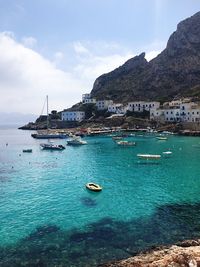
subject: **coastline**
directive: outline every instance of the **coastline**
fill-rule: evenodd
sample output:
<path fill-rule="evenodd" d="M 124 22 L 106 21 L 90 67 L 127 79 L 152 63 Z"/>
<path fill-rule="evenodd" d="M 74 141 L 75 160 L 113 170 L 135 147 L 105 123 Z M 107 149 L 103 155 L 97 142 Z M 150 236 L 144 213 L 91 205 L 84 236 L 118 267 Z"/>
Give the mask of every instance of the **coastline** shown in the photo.
<path fill-rule="evenodd" d="M 166 246 L 158 247 L 152 250 L 142 253 L 130 258 L 122 260 L 99 265 L 99 267 L 188 267 L 186 266 L 192 267 L 196 267 L 200 266 L 200 239 L 195 240 L 187 240 L 175 244 L 170 246 Z"/>

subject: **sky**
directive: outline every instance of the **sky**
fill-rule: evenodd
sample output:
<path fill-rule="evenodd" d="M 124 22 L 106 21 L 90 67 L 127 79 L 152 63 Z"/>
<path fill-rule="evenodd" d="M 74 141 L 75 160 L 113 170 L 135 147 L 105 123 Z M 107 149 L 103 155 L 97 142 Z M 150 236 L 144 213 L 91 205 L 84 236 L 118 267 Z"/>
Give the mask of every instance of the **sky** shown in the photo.
<path fill-rule="evenodd" d="M 150 60 L 162 51 L 166 46 L 168 38 L 176 29 L 178 22 L 200 11 L 200 0 L 194 0 L 65 0 L 0 0 L 0 112 L 15 112 L 25 114 L 35 114 L 40 115 L 46 95 L 49 95 L 49 109 L 60 111 L 70 107 L 74 104 L 81 101 L 82 94 L 90 92 L 94 82 L 97 77 L 112 70 L 121 65 L 130 58 L 146 51 L 146 59 Z"/>

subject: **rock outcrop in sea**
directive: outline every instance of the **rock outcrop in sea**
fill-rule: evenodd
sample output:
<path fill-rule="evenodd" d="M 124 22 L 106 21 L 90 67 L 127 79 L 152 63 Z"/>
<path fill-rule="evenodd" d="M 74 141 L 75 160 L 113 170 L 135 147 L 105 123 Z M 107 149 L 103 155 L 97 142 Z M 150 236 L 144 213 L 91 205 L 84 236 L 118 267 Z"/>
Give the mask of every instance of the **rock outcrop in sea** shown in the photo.
<path fill-rule="evenodd" d="M 200 239 L 196 240 L 188 240 L 169 247 L 158 248 L 149 252 L 144 253 L 127 259 L 106 264 L 99 265 L 99 267 L 196 267 L 200 266 Z"/>
<path fill-rule="evenodd" d="M 166 49 L 163 51 L 155 58 L 148 63 L 145 58 L 145 53 L 128 60 L 125 64 L 114 70 L 97 78 L 92 89 L 91 94 L 98 99 L 112 99 L 116 101 L 125 102 L 133 100 L 166 100 L 171 99 L 176 96 L 185 96 L 189 95 L 196 96 L 200 96 L 200 11 L 190 18 L 186 19 L 178 24 L 177 29 L 169 38 Z"/>

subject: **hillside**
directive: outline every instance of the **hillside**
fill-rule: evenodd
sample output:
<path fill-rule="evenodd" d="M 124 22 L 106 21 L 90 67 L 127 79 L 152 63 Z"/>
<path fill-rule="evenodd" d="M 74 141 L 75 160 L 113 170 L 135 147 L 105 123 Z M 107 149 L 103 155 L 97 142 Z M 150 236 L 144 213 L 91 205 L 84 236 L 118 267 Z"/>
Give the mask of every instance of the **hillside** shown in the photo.
<path fill-rule="evenodd" d="M 97 78 L 94 84 L 91 92 L 92 96 L 98 99 L 112 99 L 116 101 L 125 102 L 133 100 L 166 100 L 171 99 L 176 96 L 190 95 L 190 91 L 194 96 L 200 96 L 200 11 L 191 17 L 179 23 L 175 32 L 169 38 L 166 49 L 161 52 L 158 56 L 149 62 L 146 61 L 145 57 L 145 53 L 128 60 L 125 64 L 107 74 L 104 74 Z"/>

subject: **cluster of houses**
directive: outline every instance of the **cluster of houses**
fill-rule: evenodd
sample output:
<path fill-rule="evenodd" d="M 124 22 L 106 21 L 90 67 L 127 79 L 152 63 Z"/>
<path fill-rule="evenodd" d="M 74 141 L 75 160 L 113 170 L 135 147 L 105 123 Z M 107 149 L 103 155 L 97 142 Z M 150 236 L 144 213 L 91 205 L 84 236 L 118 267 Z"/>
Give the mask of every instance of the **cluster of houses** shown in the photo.
<path fill-rule="evenodd" d="M 106 110 L 111 113 L 121 115 L 126 115 L 127 111 L 134 112 L 140 112 L 149 111 L 149 119 L 154 121 L 163 122 L 191 122 L 195 123 L 200 122 L 200 104 L 192 101 L 188 98 L 178 99 L 180 100 L 174 100 L 170 102 L 165 102 L 161 107 L 160 102 L 154 101 L 138 101 L 130 102 L 126 104 L 119 103 L 115 103 L 111 100 L 97 100 L 91 97 L 91 94 L 82 94 L 82 104 L 95 104 L 98 111 Z M 62 120 L 67 121 L 77 121 L 79 122 L 85 119 L 85 112 L 81 111 L 76 111 L 64 110 L 62 113 Z"/>

